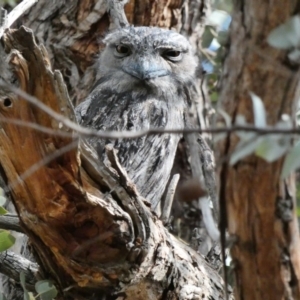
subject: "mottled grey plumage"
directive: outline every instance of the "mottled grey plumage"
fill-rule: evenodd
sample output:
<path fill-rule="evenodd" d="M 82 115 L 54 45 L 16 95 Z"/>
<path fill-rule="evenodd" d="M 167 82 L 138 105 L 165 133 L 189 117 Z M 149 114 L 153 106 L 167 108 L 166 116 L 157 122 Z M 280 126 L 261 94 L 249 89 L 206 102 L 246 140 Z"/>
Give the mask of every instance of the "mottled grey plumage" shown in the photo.
<path fill-rule="evenodd" d="M 94 89 L 88 98 L 75 109 L 81 125 L 101 130 L 136 130 L 154 128 L 185 128 L 185 113 L 189 102 L 196 96 L 195 79 L 196 59 L 193 54 L 189 43 L 183 36 L 175 32 L 158 28 L 144 27 L 128 27 L 111 32 L 104 40 L 106 47 L 100 56 L 99 65 L 99 78 Z M 101 159 L 105 158 L 104 145 L 110 143 L 117 149 L 120 162 L 125 168 L 141 194 L 151 202 L 151 207 L 155 208 L 163 193 L 172 167 L 175 154 L 180 135 L 163 134 L 146 136 L 137 139 L 101 140 L 97 138 L 89 138 L 88 142 L 96 149 Z"/>

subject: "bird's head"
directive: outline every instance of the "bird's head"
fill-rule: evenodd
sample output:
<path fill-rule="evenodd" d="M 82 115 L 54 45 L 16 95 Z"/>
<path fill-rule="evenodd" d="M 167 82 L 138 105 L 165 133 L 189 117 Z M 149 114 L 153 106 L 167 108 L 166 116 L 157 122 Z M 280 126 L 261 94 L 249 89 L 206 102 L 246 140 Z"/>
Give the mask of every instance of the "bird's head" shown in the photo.
<path fill-rule="evenodd" d="M 145 86 L 149 87 L 164 88 L 170 88 L 170 84 L 176 86 L 178 83 L 187 84 L 194 78 L 197 65 L 197 60 L 187 39 L 181 35 L 174 31 L 153 27 L 126 27 L 128 28 L 119 29 L 107 35 L 104 41 L 106 46 L 100 57 L 100 77 L 110 76 L 115 82 L 116 88 L 120 87 L 124 92 L 124 88 L 136 88 Z"/>

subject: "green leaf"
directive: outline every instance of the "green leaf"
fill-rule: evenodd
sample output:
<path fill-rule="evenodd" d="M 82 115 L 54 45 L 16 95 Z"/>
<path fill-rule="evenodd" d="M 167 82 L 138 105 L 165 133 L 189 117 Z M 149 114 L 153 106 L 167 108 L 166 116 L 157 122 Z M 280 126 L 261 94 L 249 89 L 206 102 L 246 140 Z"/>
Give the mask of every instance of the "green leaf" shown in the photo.
<path fill-rule="evenodd" d="M 24 300 L 31 300 L 30 296 L 26 288 L 26 285 L 25 274 L 26 273 L 22 272 L 20 274 L 20 282 L 24 292 Z"/>
<path fill-rule="evenodd" d="M 282 170 L 281 176 L 282 178 L 286 178 L 290 173 L 300 167 L 300 141 L 298 141 L 291 150 L 285 158 Z"/>
<path fill-rule="evenodd" d="M 208 48 L 210 45 L 216 34 L 211 26 L 206 26 L 203 34 L 201 40 L 201 44 L 203 48 Z"/>
<path fill-rule="evenodd" d="M 57 295 L 58 293 L 56 288 L 51 281 L 47 280 L 42 280 L 40 281 L 39 281 L 35 284 L 35 288 L 37 292 L 42 300 L 50 300 L 54 299 Z"/>
<path fill-rule="evenodd" d="M 0 300 L 7 300 L 7 299 L 4 294 L 3 295 L 0 291 Z"/>
<path fill-rule="evenodd" d="M 214 91 L 210 94 L 210 98 L 213 103 L 216 103 L 217 102 L 219 97 L 219 93 L 216 91 Z"/>
<path fill-rule="evenodd" d="M 263 102 L 262 101 L 258 96 L 251 92 L 250 93 L 250 94 L 253 106 L 254 120 L 254 125 L 257 127 L 266 127 L 266 114 Z"/>
<path fill-rule="evenodd" d="M 26 290 L 25 284 L 26 284 L 25 278 L 25 274 L 26 273 L 22 272 L 20 274 L 20 283 L 24 291 L 25 290 Z"/>
<path fill-rule="evenodd" d="M 283 140 L 285 139 L 279 136 L 267 136 L 262 140 L 255 150 L 255 154 L 269 162 L 272 162 L 284 155 L 289 148 L 290 146 L 291 145 Z"/>
<path fill-rule="evenodd" d="M 288 57 L 291 62 L 295 63 L 299 63 L 300 61 L 300 50 L 298 49 L 294 49 L 294 50 L 288 53 Z"/>
<path fill-rule="evenodd" d="M 8 211 L 1 206 L 0 207 L 0 215 L 5 215 Z"/>
<path fill-rule="evenodd" d="M 219 47 L 217 51 L 215 56 L 214 61 L 218 66 L 218 68 L 221 68 L 224 58 L 224 56 L 225 50 L 224 52 L 224 47 Z M 217 69 L 216 71 L 218 71 Z"/>
<path fill-rule="evenodd" d="M 0 230 L 0 252 L 4 251 L 11 247 L 15 242 L 15 237 L 10 234 L 9 231 L 4 230 Z"/>
<path fill-rule="evenodd" d="M 286 22 L 283 24 L 272 30 L 267 39 L 268 43 L 272 46 L 276 48 L 283 49 L 290 49 L 296 47 L 300 45 L 300 16 L 296 15 L 291 18 Z"/>
<path fill-rule="evenodd" d="M 1 0 L 0 3 L 0 7 L 2 7 L 7 4 L 11 6 L 12 7 L 16 6 L 17 3 L 16 0 Z"/>
<path fill-rule="evenodd" d="M 17 4 L 18 3 L 14 0 L 7 0 L 6 2 L 12 7 L 16 6 Z"/>
<path fill-rule="evenodd" d="M 266 161 L 270 162 L 274 161 L 286 153 L 290 148 L 292 144 L 292 137 L 288 135 L 279 134 L 275 135 L 269 135 L 264 137 L 262 141 L 258 146 L 255 151 L 257 156 L 264 158 Z M 284 114 L 281 116 L 281 120 L 273 127 L 280 129 L 293 129 L 293 123 L 289 115 Z"/>
<path fill-rule="evenodd" d="M 218 134 L 214 134 L 213 137 L 213 143 L 216 143 L 226 138 L 227 136 L 227 134 L 225 133 L 216 133 Z"/>
<path fill-rule="evenodd" d="M 231 124 L 231 118 L 223 109 L 219 108 L 217 111 L 218 114 L 222 117 L 224 121 L 226 126 L 229 127 Z"/>
<path fill-rule="evenodd" d="M 207 23 L 212 26 L 214 26 L 220 29 L 225 22 L 228 19 L 229 15 L 226 11 L 220 10 L 214 10 L 209 16 L 207 19 Z"/>
<path fill-rule="evenodd" d="M 230 165 L 233 165 L 243 158 L 253 153 L 254 153 L 255 150 L 260 143 L 261 142 L 261 138 L 256 137 L 256 135 L 254 134 L 248 134 L 247 137 L 247 139 L 241 140 L 236 147 L 230 158 Z"/>
<path fill-rule="evenodd" d="M 218 33 L 217 40 L 219 44 L 223 46 L 226 45 L 226 44 L 228 41 L 229 32 L 227 31 L 219 31 Z"/>
<path fill-rule="evenodd" d="M 36 300 L 35 296 L 34 295 L 32 292 L 28 292 L 29 300 Z"/>

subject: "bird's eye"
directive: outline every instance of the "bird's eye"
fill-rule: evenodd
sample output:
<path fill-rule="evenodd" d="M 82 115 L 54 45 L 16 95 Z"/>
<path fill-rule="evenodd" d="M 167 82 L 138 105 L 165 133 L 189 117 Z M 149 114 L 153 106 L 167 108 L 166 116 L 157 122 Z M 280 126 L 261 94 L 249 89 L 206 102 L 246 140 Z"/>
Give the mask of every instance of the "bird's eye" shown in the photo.
<path fill-rule="evenodd" d="M 121 57 L 128 56 L 130 53 L 130 48 L 128 46 L 122 45 L 117 45 L 115 49 L 116 49 L 116 52 L 117 56 Z"/>
<path fill-rule="evenodd" d="M 163 52 L 163 57 L 171 61 L 177 61 L 181 60 L 182 56 L 182 55 L 181 51 L 175 50 L 167 50 Z"/>

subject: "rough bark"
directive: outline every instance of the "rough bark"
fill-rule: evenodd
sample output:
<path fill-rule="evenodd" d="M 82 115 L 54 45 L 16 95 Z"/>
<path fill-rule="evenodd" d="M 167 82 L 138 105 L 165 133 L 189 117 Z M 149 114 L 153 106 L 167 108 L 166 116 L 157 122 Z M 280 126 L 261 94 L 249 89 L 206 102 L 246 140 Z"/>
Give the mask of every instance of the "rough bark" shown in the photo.
<path fill-rule="evenodd" d="M 222 164 L 220 179 L 221 186 L 220 190 L 221 208 L 223 215 L 227 220 L 228 230 L 237 240 L 231 249 L 237 286 L 236 291 L 236 299 L 300 299 L 300 287 L 299 234 L 296 216 L 295 193 L 293 179 L 282 181 L 280 175 L 283 159 L 270 163 L 252 155 L 231 166 L 227 163 Z M 234 122 L 237 115 L 244 115 L 249 123 L 253 121 L 252 108 L 249 92 L 255 93 L 263 100 L 267 113 L 267 124 L 274 124 L 280 120 L 282 114 L 295 115 L 295 103 L 299 98 L 298 88 L 300 76 L 299 67 L 290 65 L 286 57 L 287 52 L 270 47 L 266 39 L 271 30 L 283 23 L 290 17 L 299 12 L 300 1 L 250 1 L 236 1 L 231 28 L 229 52 L 225 61 L 223 79 L 221 89 L 221 99 L 223 106 Z M 235 135 L 231 134 L 224 143 L 221 157 L 228 157 L 235 147 L 238 139 Z M 279 213 L 279 207 L 283 201 L 287 206 L 287 211 L 290 217 L 286 219 Z M 227 221 L 223 219 L 222 226 Z"/>
<path fill-rule="evenodd" d="M 4 124 L 3 147 L 3 174 L 11 185 L 13 197 L 25 231 L 32 240 L 42 266 L 38 276 L 52 277 L 61 289 L 72 286 L 64 295 L 71 297 L 82 295 L 85 299 L 98 290 L 103 294 L 110 294 L 117 291 L 130 299 L 184 299 L 224 297 L 220 279 L 193 250 L 174 239 L 163 227 L 161 222 L 151 215 L 115 158 L 113 151 L 108 149 L 111 159 L 111 167 L 99 164 L 91 156 L 91 150 L 71 137 L 59 137 L 37 132 L 25 127 L 24 131 L 14 124 Z M 72 106 L 65 101 L 68 97 L 59 74 L 50 72 L 50 63 L 61 70 L 73 102 L 78 103 L 87 95 L 97 75 L 91 66 L 101 47 L 100 41 L 109 28 L 109 20 L 106 10 L 106 1 L 73 1 L 65 2 L 40 0 L 22 21 L 33 28 L 40 41 L 48 48 L 50 60 L 43 48 L 37 49 L 28 33 L 13 33 L 6 36 L 7 51 L 11 51 L 10 62 L 14 67 L 22 88 L 68 118 L 72 117 Z M 190 37 L 192 44 L 196 47 L 203 28 L 203 19 L 209 6 L 206 1 L 186 1 L 182 7 L 182 1 L 131 1 L 126 10 L 129 21 L 136 25 L 152 25 L 173 28 Z M 33 106 L 4 89 L 2 100 L 3 115 L 36 123 L 52 128 L 70 131 Z M 13 83 L 3 59 L 2 77 Z M 16 148 L 14 153 L 9 150 L 12 145 L 9 136 L 15 144 L 24 145 Z M 32 164 L 43 161 L 32 173 Z M 205 107 L 205 99 L 200 99 L 198 106 Z M 205 126 L 205 119 L 200 115 L 201 127 Z M 22 185 L 15 179 L 21 175 Z M 77 163 L 80 152 L 82 164 Z M 47 155 L 54 160 L 45 161 Z M 12 50 L 17 48 L 22 54 Z M 101 207 L 95 208 L 95 203 Z"/>
<path fill-rule="evenodd" d="M 38 38 L 45 46 L 48 52 L 53 68 L 61 71 L 72 101 L 77 106 L 89 93 L 95 82 L 97 74 L 102 71 L 94 67 L 94 63 L 103 47 L 102 40 L 110 28 L 109 17 L 107 13 L 106 0 L 68 1 L 52 1 L 40 0 L 23 19 L 21 23 L 32 29 Z M 171 0 L 153 1 L 147 0 L 139 1 L 131 0 L 124 8 L 129 22 L 135 26 L 156 26 L 175 30 L 188 37 L 195 50 L 199 49 L 200 39 L 203 32 L 206 17 L 210 10 L 210 0 Z M 211 248 L 210 239 L 207 235 L 199 217 L 200 210 L 195 211 L 194 207 L 189 204 L 181 202 L 175 194 L 175 201 L 176 212 L 173 208 L 173 215 L 177 216 L 172 223 L 174 232 L 190 242 L 194 234 L 190 228 L 202 227 L 203 233 L 201 239 L 202 246 L 206 243 L 205 250 L 201 252 L 205 255 Z M 188 163 L 189 154 L 185 143 L 182 141 L 176 157 L 172 175 L 181 170 L 179 185 L 191 176 L 191 167 Z M 199 124 L 204 129 L 207 125 L 207 118 L 206 114 L 210 109 L 210 104 L 208 98 L 203 96 L 196 105 L 199 114 L 198 118 Z M 199 87 L 201 79 L 201 71 L 199 67 Z M 187 163 L 184 167 L 180 166 L 183 161 Z"/>
<path fill-rule="evenodd" d="M 120 165 L 113 149 L 107 148 L 109 166 L 98 160 L 93 152 L 68 125 L 68 121 L 48 114 L 22 94 L 9 93 L 5 88 L 0 99 L 1 129 L 0 138 L 0 158 L 1 168 L 10 186 L 10 191 L 24 230 L 30 238 L 35 249 L 41 268 L 39 273 L 54 279 L 64 299 L 80 297 L 93 299 L 93 294 L 102 295 L 111 295 L 136 299 L 224 299 L 221 277 L 209 267 L 201 256 L 171 235 L 151 212 Z M 17 77 L 21 90 L 39 99 L 42 103 L 71 120 L 75 120 L 73 109 L 60 73 L 52 70 L 45 48 L 35 44 L 31 31 L 22 27 L 19 31 L 8 31 L 4 39 L 6 50 L 9 54 L 8 60 Z M 4 118 L 37 124 L 48 129 L 42 132 L 26 126 L 18 126 L 13 122 L 5 122 Z M 55 153 L 59 154 L 47 163 L 44 158 Z M 30 173 L 32 166 L 40 161 L 44 163 Z"/>
<path fill-rule="evenodd" d="M 23 232 L 21 227 L 19 223 L 19 219 L 17 215 L 9 214 L 8 212 L 8 214 L 1 216 L 0 217 L 0 228 L 3 229 L 10 230 L 18 232 Z"/>

